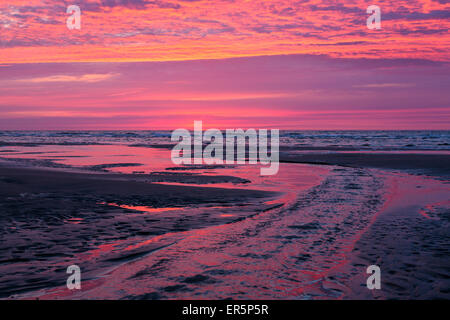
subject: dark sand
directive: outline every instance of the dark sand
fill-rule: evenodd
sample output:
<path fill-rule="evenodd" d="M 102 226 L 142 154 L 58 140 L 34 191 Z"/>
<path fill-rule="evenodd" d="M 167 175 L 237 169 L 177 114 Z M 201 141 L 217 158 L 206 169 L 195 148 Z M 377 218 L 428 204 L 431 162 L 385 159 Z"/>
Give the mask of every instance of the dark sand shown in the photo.
<path fill-rule="evenodd" d="M 375 221 L 361 237 L 354 247 L 349 258 L 350 262 L 345 268 L 347 292 L 345 297 L 351 299 L 450 299 L 450 183 L 444 184 L 425 178 L 394 174 L 388 177 L 387 182 L 390 189 L 384 206 L 376 217 Z M 367 266 L 376 263 L 381 269 L 381 290 L 367 290 L 365 281 L 368 275 L 364 272 Z"/>
<path fill-rule="evenodd" d="M 279 156 L 281 162 L 307 163 L 311 164 L 334 165 L 354 167 L 365 168 L 376 168 L 400 170 L 407 170 L 410 172 L 427 174 L 441 176 L 450 176 L 450 155 L 428 154 L 409 154 L 405 153 L 399 154 L 367 153 L 310 153 L 302 154 L 283 153 Z"/>
<path fill-rule="evenodd" d="M 147 181 L 164 180 L 162 174 L 153 176 L 98 173 L 65 172 L 60 169 L 45 169 L 11 166 L 11 162 L 0 162 L 0 240 L 0 297 L 6 297 L 13 294 L 60 285 L 66 278 L 65 269 L 73 259 L 108 242 L 125 240 L 135 237 L 147 237 L 223 224 L 238 220 L 246 216 L 250 210 L 235 210 L 241 206 L 247 208 L 254 206 L 264 209 L 271 206 L 262 204 L 269 197 L 275 197 L 275 193 L 261 191 L 209 188 L 152 184 Z M 104 250 L 94 257 L 81 259 L 80 265 L 86 272 L 87 279 L 91 270 L 97 273 L 103 268 L 142 256 L 155 250 L 162 244 L 154 245 L 150 244 L 134 250 L 118 252 L 111 250 Z M 163 210 L 152 215 L 144 214 L 140 211 L 108 205 L 105 203 L 124 204 L 131 206 L 144 206 Z M 189 179 L 198 184 L 209 182 L 214 177 L 205 177 L 180 174 L 177 180 Z M 224 216 L 214 207 L 235 208 L 234 216 Z M 177 208 L 195 208 L 182 214 L 172 214 L 173 211 L 164 211 L 164 207 L 173 210 Z"/>
<path fill-rule="evenodd" d="M 408 170 L 408 172 L 438 176 L 450 177 L 450 154 L 419 154 L 420 150 L 414 150 L 413 154 L 404 150 L 400 153 L 378 153 L 375 151 L 357 153 L 359 149 L 352 147 L 329 147 L 296 146 L 294 147 L 280 147 L 280 162 L 291 163 L 299 163 L 325 165 L 333 165 L 363 168 L 379 168 L 393 170 Z M 133 146 L 156 148 L 164 148 L 171 149 L 174 144 L 148 145 L 138 145 L 132 145 Z M 165 170 L 191 170 L 193 166 L 168 168 Z M 306 153 L 298 153 L 298 151 L 309 151 Z M 342 153 L 346 151 L 350 151 L 353 153 Z M 394 151 L 387 148 L 385 151 Z"/>
<path fill-rule="evenodd" d="M 325 278 L 333 283 L 344 284 L 344 298 L 349 299 L 450 299 L 450 155 L 439 154 L 413 154 L 351 153 L 331 153 L 323 154 L 309 153 L 305 154 L 283 155 L 281 161 L 362 168 L 381 168 L 380 174 L 386 177 L 386 197 L 384 206 L 367 230 L 355 244 L 349 256 L 349 263 L 336 271 L 331 272 L 332 276 Z M 382 277 L 382 290 L 368 290 L 366 286 L 366 267 L 373 264 L 380 266 Z M 393 175 L 393 171 L 401 173 Z"/>

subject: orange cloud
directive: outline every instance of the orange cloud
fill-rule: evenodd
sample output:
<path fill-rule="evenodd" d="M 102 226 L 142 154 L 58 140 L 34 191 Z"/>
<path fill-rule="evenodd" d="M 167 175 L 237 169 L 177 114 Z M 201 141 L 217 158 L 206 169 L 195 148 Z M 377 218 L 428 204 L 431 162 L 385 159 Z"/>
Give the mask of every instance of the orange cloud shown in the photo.
<path fill-rule="evenodd" d="M 342 1 L 309 0 L 294 2 L 286 0 L 269 1 L 257 0 L 215 1 L 213 6 L 209 0 L 189 1 L 164 0 L 159 1 L 133 0 L 122 1 L 86 0 L 76 0 L 82 11 L 82 30 L 68 30 L 66 26 L 67 13 L 63 2 L 54 0 L 40 1 L 9 0 L 0 4 L 0 60 L 4 63 L 59 62 L 166 61 L 209 59 L 285 54 L 324 54 L 336 57 L 424 58 L 434 60 L 448 61 L 450 42 L 448 31 L 450 25 L 449 4 L 431 0 L 380 0 L 376 2 L 382 9 L 382 30 L 367 30 L 366 23 L 368 2 L 364 0 Z"/>

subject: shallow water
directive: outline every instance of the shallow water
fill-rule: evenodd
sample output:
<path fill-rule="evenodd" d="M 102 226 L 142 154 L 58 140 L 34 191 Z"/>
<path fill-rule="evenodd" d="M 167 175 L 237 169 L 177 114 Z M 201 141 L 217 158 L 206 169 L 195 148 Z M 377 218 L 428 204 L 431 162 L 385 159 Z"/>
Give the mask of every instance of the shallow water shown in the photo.
<path fill-rule="evenodd" d="M 245 219 L 222 225 L 184 232 L 167 234 L 134 243 L 130 248 L 134 249 L 151 245 L 160 248 L 141 258 L 119 266 L 104 276 L 93 280 L 87 284 L 88 290 L 78 293 L 75 297 L 116 299 L 121 298 L 139 299 L 144 298 L 231 298 L 235 299 L 282 298 L 339 298 L 343 293 L 342 285 L 323 278 L 332 269 L 346 263 L 346 254 L 368 224 L 382 202 L 383 179 L 364 170 L 336 168 L 331 172 L 322 171 L 320 179 L 308 188 L 298 189 L 293 188 L 282 197 L 271 202 L 275 206 Z M 293 165 L 291 174 L 295 176 L 295 172 L 306 174 L 318 168 L 305 165 Z M 62 290 L 46 291 L 42 298 L 63 297 L 68 291 Z M 125 253 L 128 248 L 121 248 Z"/>

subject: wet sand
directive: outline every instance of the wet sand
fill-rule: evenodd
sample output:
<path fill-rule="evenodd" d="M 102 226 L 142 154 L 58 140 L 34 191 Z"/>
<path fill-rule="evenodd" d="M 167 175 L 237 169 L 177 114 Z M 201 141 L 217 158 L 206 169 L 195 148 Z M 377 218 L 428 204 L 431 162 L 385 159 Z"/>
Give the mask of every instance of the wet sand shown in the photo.
<path fill-rule="evenodd" d="M 389 174 L 386 179 L 390 188 L 386 201 L 373 223 L 355 245 L 350 255 L 350 262 L 344 269 L 347 278 L 345 282 L 348 289 L 345 297 L 353 299 L 450 299 L 450 183 L 443 184 L 432 179 L 401 174 Z M 370 263 L 380 266 L 382 275 L 381 290 L 368 290 L 364 285 L 367 276 L 362 272 Z"/>
<path fill-rule="evenodd" d="M 397 154 L 386 154 L 373 152 L 369 153 L 308 153 L 304 154 L 290 153 L 282 153 L 280 156 L 280 161 L 284 162 L 303 163 L 346 166 L 364 168 L 379 168 L 393 170 L 408 170 L 409 172 L 449 177 L 450 175 L 450 155 L 446 154 L 416 154 L 405 151 Z"/>
<path fill-rule="evenodd" d="M 55 299 L 185 299 L 193 298 L 242 299 L 449 299 L 450 198 L 448 155 L 376 154 L 307 154 L 283 153 L 279 176 L 257 182 L 257 177 L 238 168 L 217 168 L 216 174 L 205 174 L 211 167 L 182 170 L 155 171 L 151 174 L 122 174 L 103 172 L 114 167 L 82 168 L 101 172 L 75 172 L 71 166 L 31 160 L 0 162 L 2 238 L 0 250 L 0 297 Z M 65 288 L 65 268 L 74 262 L 83 269 L 83 290 L 74 292 Z M 382 273 L 382 290 L 372 291 L 366 288 L 366 267 L 373 264 L 380 265 Z M 212 182 L 225 188 L 198 187 Z M 37 169 L 29 166 L 46 164 L 55 168 Z M 312 175 L 303 186 L 298 185 L 308 172 Z M 178 185 L 155 184 L 155 182 L 173 182 Z"/>
<path fill-rule="evenodd" d="M 174 186 L 148 183 L 153 180 L 151 176 L 107 173 L 92 173 L 68 172 L 57 169 L 11 166 L 11 162 L 0 162 L 0 218 L 1 222 L 0 261 L 0 292 L 2 297 L 31 290 L 59 285 L 66 276 L 63 266 L 79 255 L 93 250 L 106 243 L 138 237 L 149 237 L 228 223 L 244 217 L 254 210 L 263 210 L 272 206 L 262 204 L 263 200 L 271 200 L 277 193 L 264 191 Z M 80 264 L 87 272 L 111 266 L 111 261 L 125 261 L 152 252 L 159 244 L 120 253 L 105 250 L 101 257 L 85 260 Z M 198 184 L 207 183 L 214 177 L 184 175 Z M 234 210 L 233 215 L 224 215 L 223 210 L 245 206 L 245 210 Z M 180 214 L 174 214 L 168 209 L 181 210 L 187 208 L 193 208 Z M 143 208 L 158 215 L 142 214 Z M 224 180 L 220 177 L 215 177 L 220 183 Z M 184 181 L 182 175 L 178 181 Z M 221 212 L 214 208 L 223 208 Z"/>

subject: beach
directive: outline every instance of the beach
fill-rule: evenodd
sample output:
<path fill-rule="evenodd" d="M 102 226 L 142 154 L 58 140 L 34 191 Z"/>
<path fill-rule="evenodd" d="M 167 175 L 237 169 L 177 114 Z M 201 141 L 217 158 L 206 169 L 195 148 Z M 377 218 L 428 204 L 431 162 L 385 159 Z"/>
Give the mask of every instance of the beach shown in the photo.
<path fill-rule="evenodd" d="M 153 300 L 138 304 L 152 313 L 172 318 L 287 318 L 304 315 L 310 304 L 313 315 L 326 310 L 331 316 L 355 314 L 351 300 L 411 300 L 407 310 L 414 313 L 423 301 L 450 300 L 450 0 L 394 1 L 314 1 L 86 0 L 72 2 L 51 0 L 7 0 L 0 3 L 0 300 L 17 311 L 31 311 L 16 305 L 25 303 L 48 309 L 48 300 L 94 300 L 103 314 L 103 300 L 109 300 L 108 309 L 136 310 L 132 300 Z M 116 300 L 127 300 L 128 309 Z M 364 302 L 360 306 L 376 309 Z"/>
<path fill-rule="evenodd" d="M 0 145 L 1 235 L 0 260 L 0 298 L 5 299 L 406 299 L 448 299 L 450 284 L 449 168 L 450 156 L 447 151 L 427 148 L 413 150 L 391 147 L 386 150 L 366 150 L 361 147 L 299 147 L 291 144 L 280 149 L 280 168 L 277 176 L 259 176 L 259 166 L 241 165 L 205 165 L 177 167 L 170 162 L 170 144 L 158 136 L 158 144 L 136 141 L 114 144 L 109 141 L 53 141 L 7 141 Z M 82 289 L 71 291 L 65 287 L 67 266 L 79 265 L 82 271 Z M 381 266 L 382 290 L 368 290 L 366 268 L 371 265 Z"/>

